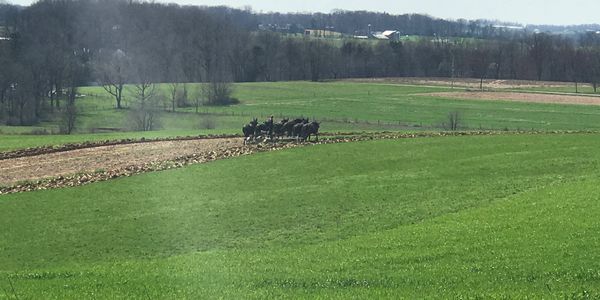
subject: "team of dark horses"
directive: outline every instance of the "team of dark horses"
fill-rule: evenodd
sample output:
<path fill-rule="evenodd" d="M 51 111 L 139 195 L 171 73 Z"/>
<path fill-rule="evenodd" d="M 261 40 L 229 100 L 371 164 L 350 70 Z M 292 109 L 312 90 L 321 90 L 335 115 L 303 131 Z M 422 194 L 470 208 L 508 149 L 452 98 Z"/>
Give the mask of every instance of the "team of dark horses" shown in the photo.
<path fill-rule="evenodd" d="M 283 137 L 294 138 L 300 141 L 309 141 L 313 134 L 318 142 L 318 134 L 320 123 L 314 121 L 310 122 L 308 118 L 300 118 L 292 120 L 285 118 L 278 122 L 274 122 L 273 117 L 260 124 L 256 118 L 255 118 L 249 123 L 243 126 L 242 130 L 245 138 L 244 143 L 255 140 L 259 137 L 269 138 L 272 140 Z"/>

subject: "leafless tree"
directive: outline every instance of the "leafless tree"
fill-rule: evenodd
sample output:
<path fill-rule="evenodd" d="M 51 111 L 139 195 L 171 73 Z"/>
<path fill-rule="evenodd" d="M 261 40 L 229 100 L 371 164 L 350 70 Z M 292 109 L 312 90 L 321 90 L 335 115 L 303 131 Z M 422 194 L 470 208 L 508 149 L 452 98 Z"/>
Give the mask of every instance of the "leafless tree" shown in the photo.
<path fill-rule="evenodd" d="M 537 80 L 542 80 L 542 77 L 547 66 L 547 61 L 550 55 L 549 55 L 552 50 L 552 40 L 550 36 L 544 33 L 540 33 L 538 34 L 534 34 L 532 38 L 531 45 L 529 51 L 529 55 L 530 55 L 535 67 Z"/>
<path fill-rule="evenodd" d="M 232 98 L 233 88 L 233 84 L 227 79 L 223 77 L 215 76 L 211 81 L 202 85 L 202 93 L 204 96 L 208 105 L 228 105 L 237 103 L 239 100 Z"/>
<path fill-rule="evenodd" d="M 150 131 L 156 129 L 158 126 L 160 110 L 159 107 L 159 100 L 156 93 L 156 84 L 145 81 L 134 84 L 135 102 L 129 113 L 130 120 L 135 130 L 144 131 Z"/>
<path fill-rule="evenodd" d="M 177 82 L 173 82 L 168 84 L 170 100 L 172 107 L 172 112 L 175 112 L 178 100 L 178 97 L 180 93 L 180 89 L 179 88 L 181 84 Z"/>
<path fill-rule="evenodd" d="M 188 84 L 184 82 L 184 83 L 181 84 L 182 88 L 181 87 L 180 91 L 177 96 L 177 105 L 180 107 L 189 107 L 190 105 L 189 101 Z"/>
<path fill-rule="evenodd" d="M 100 83 L 106 92 L 113 96 L 115 98 L 117 110 L 122 108 L 123 91 L 125 85 L 129 79 L 130 58 L 121 50 L 116 50 L 107 58 L 102 61 L 97 62 L 96 67 Z"/>
<path fill-rule="evenodd" d="M 199 108 L 203 103 L 204 96 L 204 92 L 205 88 L 202 85 L 204 84 L 199 84 L 194 86 L 194 88 L 192 92 L 192 99 L 194 103 L 196 113 L 199 113 Z"/>
<path fill-rule="evenodd" d="M 471 63 L 473 72 L 476 78 L 480 79 L 479 89 L 483 91 L 483 82 L 487 75 L 490 69 L 495 68 L 495 64 L 490 61 L 491 58 L 490 53 L 490 49 L 484 46 L 480 46 L 472 52 Z"/>
<path fill-rule="evenodd" d="M 63 112 L 61 128 L 60 129 L 62 133 L 67 134 L 71 134 L 75 128 L 77 117 L 77 109 L 75 103 L 76 98 L 77 94 L 77 86 L 71 86 L 67 89 L 66 96 L 67 101 Z"/>
<path fill-rule="evenodd" d="M 595 94 L 596 92 L 597 94 L 599 83 L 600 85 L 600 50 L 596 49 L 595 49 L 591 51 L 589 69 L 590 67 L 590 82 L 592 85 Z"/>
<path fill-rule="evenodd" d="M 133 106 L 130 110 L 130 121 L 133 122 L 134 129 L 142 131 L 150 131 L 155 129 L 159 126 L 160 108 L 160 99 L 153 75 L 156 69 L 156 65 L 149 59 L 142 55 L 138 55 L 132 62 L 135 67 L 135 82 L 132 87 L 132 92 L 135 102 Z"/>
<path fill-rule="evenodd" d="M 462 121 L 462 115 L 461 113 L 457 111 L 452 111 L 454 112 L 450 112 L 447 116 L 447 123 L 443 127 L 449 130 L 454 131 L 458 130 L 461 125 Z"/>
<path fill-rule="evenodd" d="M 188 84 L 186 83 L 173 82 L 168 84 L 168 91 L 167 100 L 171 107 L 171 111 L 174 112 L 176 111 L 176 108 L 188 107 L 192 104 L 189 103 Z"/>

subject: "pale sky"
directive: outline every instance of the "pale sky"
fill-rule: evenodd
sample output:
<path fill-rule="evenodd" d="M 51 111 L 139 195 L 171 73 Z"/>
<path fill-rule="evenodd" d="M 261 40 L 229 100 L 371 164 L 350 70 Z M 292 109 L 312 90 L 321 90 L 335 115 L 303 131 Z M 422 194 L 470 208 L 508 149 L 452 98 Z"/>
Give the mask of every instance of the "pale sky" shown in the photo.
<path fill-rule="evenodd" d="M 299 12 L 329 12 L 334 9 L 379 11 L 392 14 L 421 13 L 441 18 L 488 19 L 527 24 L 554 24 L 559 25 L 600 23 L 600 2 L 596 0 L 528 0 L 440 0 L 379 0 L 375 1 L 359 0 L 305 0 L 301 1 L 277 0 L 155 0 L 155 2 L 172 2 L 180 4 L 203 5 L 225 5 L 239 8 L 249 5 L 256 11 Z M 25 5 L 31 4 L 32 0 L 8 0 L 8 2 Z"/>

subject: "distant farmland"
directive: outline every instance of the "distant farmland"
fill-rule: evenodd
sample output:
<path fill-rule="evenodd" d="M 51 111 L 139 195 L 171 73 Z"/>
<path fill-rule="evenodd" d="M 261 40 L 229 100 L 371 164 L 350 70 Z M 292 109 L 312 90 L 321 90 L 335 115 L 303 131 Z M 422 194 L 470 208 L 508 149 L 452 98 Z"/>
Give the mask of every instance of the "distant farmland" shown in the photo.
<path fill-rule="evenodd" d="M 114 100 L 99 87 L 81 88 L 81 93 L 86 96 L 77 100 L 80 113 L 75 130 L 76 136 L 30 136 L 31 133 L 50 133 L 58 131 L 59 120 L 45 122 L 35 127 L 16 127 L 0 126 L 0 133 L 5 135 L 0 150 L 14 149 L 20 145 L 29 146 L 63 143 L 68 141 L 108 139 L 112 138 L 190 135 L 213 133 L 240 133 L 242 125 L 254 117 L 264 119 L 273 114 L 276 118 L 303 116 L 316 119 L 324 122 L 323 131 L 370 131 L 385 130 L 400 131 L 445 130 L 444 125 L 450 112 L 460 112 L 462 116 L 461 127 L 466 130 L 595 130 L 600 128 L 600 107 L 501 101 L 482 101 L 455 99 L 434 93 L 463 93 L 465 88 L 436 87 L 428 85 L 420 86 L 409 82 L 397 83 L 374 82 L 370 83 L 350 82 L 330 82 L 322 83 L 300 82 L 282 82 L 278 83 L 248 83 L 236 84 L 234 94 L 241 104 L 224 107 L 200 106 L 198 115 L 194 107 L 180 108 L 174 113 L 169 111 L 169 103 L 164 102 L 160 131 L 127 133 L 130 129 L 127 120 L 127 110 L 114 110 Z M 528 86 L 528 92 L 538 89 L 547 92 L 550 87 L 541 86 Z M 197 90 L 195 84 L 188 84 L 191 95 Z M 163 94 L 167 92 L 167 85 L 162 85 Z M 123 103 L 128 106 L 127 94 Z M 106 132 L 107 128 L 119 132 Z M 15 136 L 24 133 L 29 135 Z"/>

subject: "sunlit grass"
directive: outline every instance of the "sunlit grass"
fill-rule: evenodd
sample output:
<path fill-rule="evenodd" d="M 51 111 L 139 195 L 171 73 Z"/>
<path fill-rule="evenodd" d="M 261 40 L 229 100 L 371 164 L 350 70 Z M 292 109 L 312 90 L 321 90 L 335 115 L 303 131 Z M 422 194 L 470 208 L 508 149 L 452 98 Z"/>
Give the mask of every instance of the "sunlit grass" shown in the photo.
<path fill-rule="evenodd" d="M 325 145 L 261 154 L 168 171 L 147 174 L 74 188 L 0 196 L 0 253 L 0 285 L 11 298 L 10 281 L 20 298 L 204 298 L 208 297 L 243 298 L 287 297 L 292 298 L 404 297 L 463 298 L 484 297 L 539 298 L 599 296 L 600 258 L 594 250 L 599 244 L 600 223 L 595 215 L 599 208 L 598 174 L 600 140 L 597 135 L 557 135 L 432 138 Z"/>

